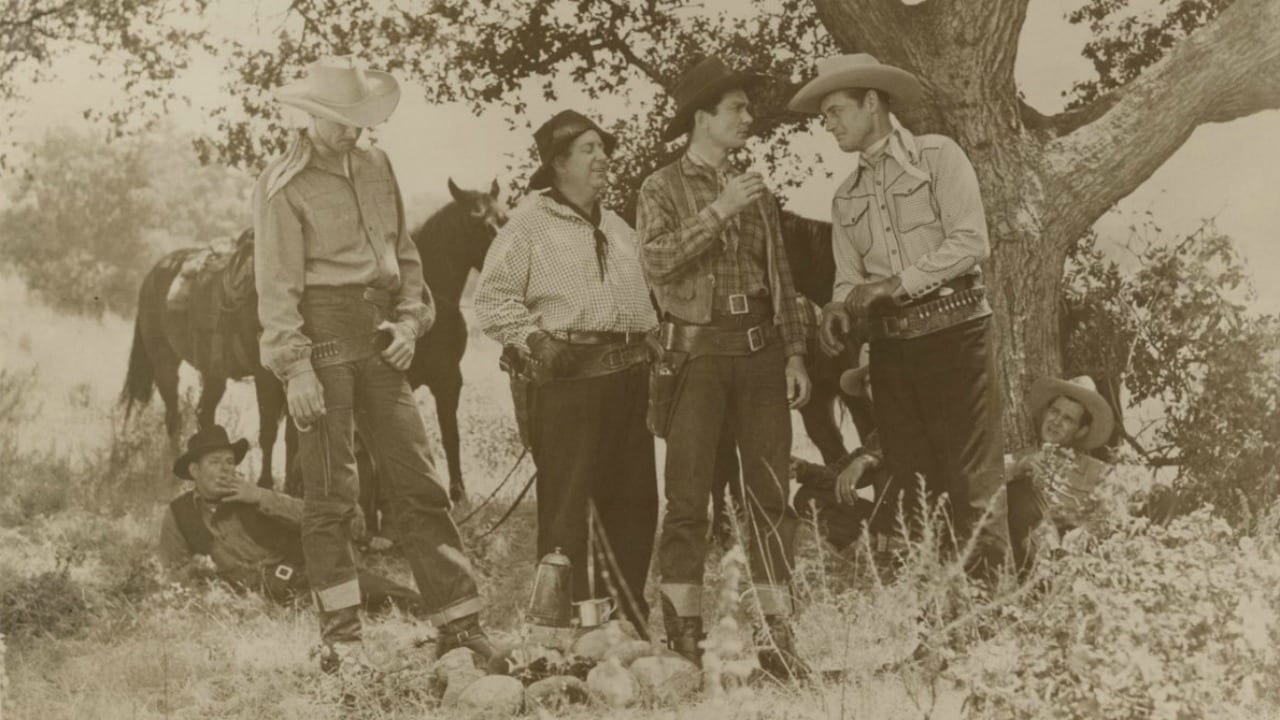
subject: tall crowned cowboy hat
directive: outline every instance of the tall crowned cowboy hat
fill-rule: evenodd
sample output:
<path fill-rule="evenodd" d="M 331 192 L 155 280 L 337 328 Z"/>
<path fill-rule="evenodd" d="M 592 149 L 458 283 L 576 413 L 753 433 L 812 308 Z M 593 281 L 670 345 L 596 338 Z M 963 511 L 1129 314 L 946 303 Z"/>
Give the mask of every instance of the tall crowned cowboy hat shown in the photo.
<path fill-rule="evenodd" d="M 663 142 L 670 142 L 689 130 L 694 112 L 700 105 L 731 90 L 750 87 L 768 80 L 768 76 L 752 73 L 734 71 L 718 58 L 708 57 L 686 70 L 678 80 L 672 92 L 677 108 L 662 134 Z"/>
<path fill-rule="evenodd" d="M 541 164 L 529 178 L 529 190 L 537 190 L 550 186 L 553 178 L 552 160 L 563 152 L 581 135 L 592 130 L 596 131 L 604 142 L 606 155 L 612 155 L 616 144 L 615 136 L 605 131 L 587 117 L 573 110 L 564 110 L 554 116 L 537 129 L 534 134 L 535 143 Z"/>
<path fill-rule="evenodd" d="M 788 105 L 790 110 L 803 113 L 819 114 L 821 100 L 834 91 L 845 89 L 875 89 L 888 94 L 894 107 L 899 108 L 913 105 L 920 100 L 922 93 L 921 83 L 913 74 L 895 67 L 881 63 L 872 55 L 860 53 L 832 56 L 820 60 L 817 65 L 818 75 L 803 86 L 793 97 Z"/>
<path fill-rule="evenodd" d="M 174 461 L 173 472 L 177 477 L 191 481 L 190 465 L 209 453 L 217 450 L 228 449 L 233 452 L 236 464 L 242 461 L 249 448 L 249 442 L 244 438 L 231 442 L 223 426 L 215 424 L 197 431 L 188 441 L 186 452 Z"/>
<path fill-rule="evenodd" d="M 1096 390 L 1093 380 L 1086 375 L 1067 380 L 1051 377 L 1043 377 L 1034 382 L 1028 394 L 1027 405 L 1038 427 L 1045 409 L 1059 396 L 1066 396 L 1082 404 L 1089 413 L 1091 420 L 1088 432 L 1077 444 L 1078 448 L 1084 450 L 1092 450 L 1104 444 L 1110 437 L 1114 428 L 1114 417 L 1110 405 Z"/>
<path fill-rule="evenodd" d="M 330 60 L 317 61 L 309 65 L 305 77 L 274 90 L 275 97 L 282 103 L 348 126 L 364 128 L 375 126 L 385 121 L 397 107 L 400 97 L 399 84 L 390 73 L 361 68 L 350 55 Z"/>

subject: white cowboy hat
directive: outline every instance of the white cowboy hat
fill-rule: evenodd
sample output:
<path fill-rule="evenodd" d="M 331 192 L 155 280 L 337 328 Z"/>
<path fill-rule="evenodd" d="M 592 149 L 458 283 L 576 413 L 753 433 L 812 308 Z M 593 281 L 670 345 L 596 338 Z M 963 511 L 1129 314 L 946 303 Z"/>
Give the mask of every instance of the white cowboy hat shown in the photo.
<path fill-rule="evenodd" d="M 913 74 L 895 67 L 883 64 L 869 54 L 862 53 L 832 56 L 820 60 L 817 65 L 818 75 L 803 86 L 788 103 L 789 110 L 802 113 L 819 114 L 821 100 L 834 91 L 845 89 L 866 88 L 879 90 L 888 94 L 895 109 L 911 105 L 919 101 L 922 94 L 921 84 Z"/>
<path fill-rule="evenodd" d="M 318 61 L 308 66 L 305 77 L 276 89 L 273 94 L 281 103 L 304 110 L 312 115 L 353 127 L 368 128 L 384 122 L 397 107 L 400 97 L 400 88 L 395 78 L 389 73 L 358 67 L 350 56 Z"/>
<path fill-rule="evenodd" d="M 1028 394 L 1027 405 L 1038 428 L 1045 410 L 1054 399 L 1064 395 L 1082 404 L 1091 417 L 1088 434 L 1075 444 L 1082 450 L 1092 450 L 1105 444 L 1110 437 L 1114 428 L 1114 416 L 1110 405 L 1096 390 L 1093 380 L 1087 376 L 1080 376 L 1069 380 L 1050 377 L 1043 377 L 1034 382 Z"/>

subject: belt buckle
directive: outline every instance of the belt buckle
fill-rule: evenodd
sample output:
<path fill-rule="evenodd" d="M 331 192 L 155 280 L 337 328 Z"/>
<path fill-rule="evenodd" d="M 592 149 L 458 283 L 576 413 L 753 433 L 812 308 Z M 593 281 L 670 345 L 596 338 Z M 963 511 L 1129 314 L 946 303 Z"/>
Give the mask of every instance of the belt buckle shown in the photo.
<path fill-rule="evenodd" d="M 292 567 L 284 564 L 280 564 L 275 569 L 273 574 L 279 580 L 287 582 L 293 577 L 294 571 Z"/>
<path fill-rule="evenodd" d="M 729 310 L 731 315 L 744 315 L 749 313 L 749 306 L 746 294 L 731 294 L 729 297 Z"/>
<path fill-rule="evenodd" d="M 751 352 L 753 353 L 759 350 L 765 346 L 765 342 L 764 333 L 760 325 L 751 328 L 747 331 L 748 345 Z"/>

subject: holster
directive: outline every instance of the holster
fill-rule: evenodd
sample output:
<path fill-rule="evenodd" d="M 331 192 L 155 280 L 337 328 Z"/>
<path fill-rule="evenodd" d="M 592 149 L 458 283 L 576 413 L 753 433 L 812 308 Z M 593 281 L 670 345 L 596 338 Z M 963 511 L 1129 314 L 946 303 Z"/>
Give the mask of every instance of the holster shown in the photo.
<path fill-rule="evenodd" d="M 646 422 L 649 430 L 656 438 L 667 438 L 675 405 L 686 377 L 685 367 L 691 357 L 689 352 L 667 349 L 650 367 L 648 383 L 648 408 Z"/>
<path fill-rule="evenodd" d="M 532 449 L 532 406 L 530 394 L 533 388 L 533 380 L 531 375 L 529 358 L 513 346 L 505 346 L 499 360 L 499 368 L 509 374 L 509 381 L 513 404 L 514 414 L 521 443 L 527 449 Z"/>

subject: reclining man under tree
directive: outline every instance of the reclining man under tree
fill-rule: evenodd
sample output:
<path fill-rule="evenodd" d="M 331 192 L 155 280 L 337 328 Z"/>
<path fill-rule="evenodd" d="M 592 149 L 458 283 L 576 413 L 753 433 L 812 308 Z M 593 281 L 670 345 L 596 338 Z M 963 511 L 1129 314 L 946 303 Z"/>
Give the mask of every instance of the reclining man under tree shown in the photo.
<path fill-rule="evenodd" d="M 283 603 L 310 594 L 301 542 L 303 500 L 256 486 L 241 475 L 238 468 L 248 449 L 248 440 L 230 441 L 223 427 L 214 424 L 190 437 L 186 452 L 173 463 L 173 474 L 195 485 L 170 503 L 162 521 L 158 553 L 163 565 L 180 569 L 198 555 L 211 557 L 220 578 L 232 584 L 262 593 L 274 601 Z M 423 618 L 427 611 L 417 591 L 369 571 L 359 570 L 358 577 L 364 609 L 374 611 L 394 607 Z M 362 535 L 359 527 L 353 535 Z"/>

